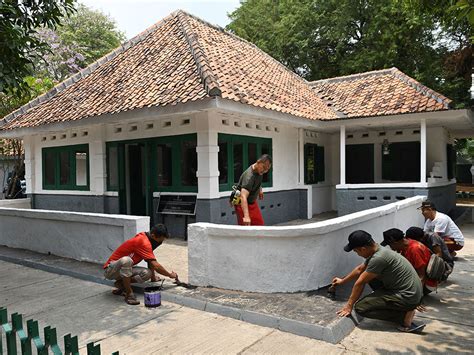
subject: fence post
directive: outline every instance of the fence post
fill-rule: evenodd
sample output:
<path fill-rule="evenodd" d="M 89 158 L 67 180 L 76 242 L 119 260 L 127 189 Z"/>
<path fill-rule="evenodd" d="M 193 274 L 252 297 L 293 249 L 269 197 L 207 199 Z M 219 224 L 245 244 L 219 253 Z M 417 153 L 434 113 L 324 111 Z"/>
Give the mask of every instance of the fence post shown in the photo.
<path fill-rule="evenodd" d="M 13 314 L 12 315 L 12 326 L 18 335 L 20 339 L 21 347 L 21 351 L 22 355 L 32 355 L 32 351 L 31 342 L 23 328 L 22 314 L 15 313 Z"/>
<path fill-rule="evenodd" d="M 100 355 L 101 353 L 100 348 L 100 344 L 94 345 L 94 343 L 92 342 L 87 344 L 87 355 Z"/>
<path fill-rule="evenodd" d="M 62 355 L 62 353 L 57 343 L 57 336 L 56 329 L 51 327 L 52 326 L 48 326 L 44 328 L 45 349 L 49 348 L 52 351 L 54 355 Z"/>
<path fill-rule="evenodd" d="M 0 324 L 4 331 L 6 336 L 7 354 L 10 355 L 17 355 L 16 336 L 14 329 L 12 328 L 8 322 L 7 308 L 1 307 L 0 310 Z"/>
<path fill-rule="evenodd" d="M 78 339 L 77 336 L 72 337 L 71 334 L 66 334 L 64 337 L 65 355 L 79 355 Z"/>
<path fill-rule="evenodd" d="M 38 322 L 34 320 L 31 319 L 27 321 L 27 325 L 28 337 L 31 341 L 32 340 L 37 350 L 37 354 L 40 355 L 47 355 L 48 351 L 41 340 L 39 333 Z"/>

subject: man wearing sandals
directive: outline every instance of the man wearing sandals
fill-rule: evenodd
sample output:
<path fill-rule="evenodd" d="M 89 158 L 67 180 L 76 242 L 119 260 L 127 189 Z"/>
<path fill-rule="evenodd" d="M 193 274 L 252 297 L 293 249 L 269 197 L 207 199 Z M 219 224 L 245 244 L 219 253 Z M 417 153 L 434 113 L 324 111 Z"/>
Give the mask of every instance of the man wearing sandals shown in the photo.
<path fill-rule="evenodd" d="M 134 295 L 131 287 L 131 283 L 142 283 L 150 279 L 156 282 L 155 271 L 160 274 L 178 280 L 178 275 L 173 271 L 169 272 L 161 265 L 156 260 L 153 250 L 160 245 L 169 235 L 166 227 L 162 224 L 157 224 L 148 232 L 143 232 L 128 240 L 121 244 L 113 253 L 104 265 L 104 274 L 106 279 L 112 280 L 116 280 L 115 285 L 117 288 L 112 292 L 116 295 L 124 295 L 126 304 L 135 305 L 141 304 Z M 148 268 L 134 266 L 144 259 L 148 264 Z"/>
<path fill-rule="evenodd" d="M 423 294 L 421 281 L 412 265 L 402 256 L 395 252 L 379 245 L 373 240 L 370 234 L 359 229 L 348 236 L 349 243 L 343 248 L 347 252 L 353 250 L 360 256 L 366 259 L 364 263 L 358 266 L 346 276 L 342 278 L 335 277 L 331 284 L 336 287 L 352 280 L 356 280 L 349 299 L 344 307 L 337 312 L 341 316 L 349 316 L 353 309 L 363 317 L 378 319 L 393 322 L 399 324 L 398 330 L 405 332 L 420 332 L 426 325 L 413 323 L 416 308 L 420 305 Z M 367 283 L 375 290 L 370 294 L 359 299 Z"/>

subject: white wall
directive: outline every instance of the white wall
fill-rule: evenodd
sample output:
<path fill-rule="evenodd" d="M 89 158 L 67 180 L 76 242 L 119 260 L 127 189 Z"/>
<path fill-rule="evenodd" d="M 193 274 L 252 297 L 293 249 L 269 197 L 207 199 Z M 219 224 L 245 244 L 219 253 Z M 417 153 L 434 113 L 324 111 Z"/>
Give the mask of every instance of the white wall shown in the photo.
<path fill-rule="evenodd" d="M 448 132 L 444 128 L 440 127 L 434 128 L 427 128 L 427 174 L 429 175 L 433 168 L 436 162 L 441 162 L 441 173 L 442 179 L 439 181 L 448 181 L 447 176 L 447 144 L 452 143 L 453 140 L 448 137 Z"/>
<path fill-rule="evenodd" d="M 140 232 L 149 230 L 149 217 L 144 217 L 67 212 L 40 210 L 33 210 L 9 208 L 0 208 L 0 245 L 4 245 L 9 247 L 26 249 L 41 253 L 48 253 L 73 259 L 100 263 L 104 263 L 116 248 L 126 240 Z"/>
<path fill-rule="evenodd" d="M 343 276 L 364 260 L 352 253 L 342 251 L 348 236 L 354 230 L 363 229 L 370 233 L 378 243 L 382 240 L 382 231 L 395 227 L 404 231 L 411 226 L 422 226 L 423 220 L 421 213 L 416 210 L 425 197 L 417 196 L 403 201 L 325 221 L 306 225 L 277 227 L 242 227 L 201 223 L 191 224 L 188 228 L 188 263 L 190 283 L 201 286 L 213 286 L 221 288 L 263 293 L 308 291 L 329 285 L 334 276 Z"/>
<path fill-rule="evenodd" d="M 0 200 L 0 207 L 12 208 L 31 209 L 31 199 L 29 198 L 26 198 L 22 199 L 8 199 Z"/>

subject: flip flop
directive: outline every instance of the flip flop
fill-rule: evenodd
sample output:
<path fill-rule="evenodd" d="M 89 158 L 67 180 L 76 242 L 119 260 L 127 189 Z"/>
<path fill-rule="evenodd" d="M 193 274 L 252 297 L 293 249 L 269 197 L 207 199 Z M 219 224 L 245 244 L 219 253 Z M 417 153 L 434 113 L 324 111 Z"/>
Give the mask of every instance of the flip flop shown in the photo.
<path fill-rule="evenodd" d="M 124 294 L 124 290 L 120 288 L 119 288 L 112 290 L 112 294 L 117 295 L 119 296 Z"/>
<path fill-rule="evenodd" d="M 137 300 L 134 295 L 130 295 L 126 297 L 125 298 L 125 302 L 130 305 L 139 305 L 140 303 L 141 302 Z"/>
<path fill-rule="evenodd" d="M 411 327 L 406 327 L 402 326 L 397 328 L 399 331 L 407 333 L 421 333 L 425 327 L 427 325 L 422 323 L 418 325 L 414 323 L 413 323 L 409 326 Z"/>

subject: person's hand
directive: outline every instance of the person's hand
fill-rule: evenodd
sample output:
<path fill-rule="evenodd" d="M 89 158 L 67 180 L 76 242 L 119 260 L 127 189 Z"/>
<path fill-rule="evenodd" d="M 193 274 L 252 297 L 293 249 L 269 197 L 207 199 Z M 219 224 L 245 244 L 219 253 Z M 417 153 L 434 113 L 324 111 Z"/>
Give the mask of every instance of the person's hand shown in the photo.
<path fill-rule="evenodd" d="M 259 200 L 263 200 L 264 196 L 263 192 L 261 189 L 259 192 L 259 197 L 258 195 Z"/>
<path fill-rule="evenodd" d="M 341 278 L 336 277 L 334 278 L 333 278 L 332 282 L 332 286 L 338 286 L 343 284 L 343 279 Z"/>
<path fill-rule="evenodd" d="M 341 317 L 345 317 L 350 315 L 352 311 L 352 305 L 348 304 L 345 305 L 345 306 L 338 311 L 336 313 Z"/>
<path fill-rule="evenodd" d="M 243 223 L 245 226 L 249 226 L 251 225 L 251 221 L 250 217 L 243 217 Z"/>
<path fill-rule="evenodd" d="M 423 304 L 419 304 L 421 305 L 417 306 L 416 310 L 422 313 L 427 312 L 428 310 Z"/>
<path fill-rule="evenodd" d="M 172 271 L 169 276 L 171 278 L 177 280 L 178 278 L 177 272 L 176 274 L 174 271 Z"/>

